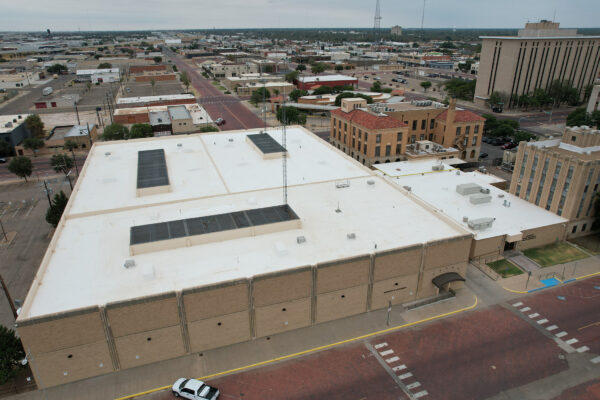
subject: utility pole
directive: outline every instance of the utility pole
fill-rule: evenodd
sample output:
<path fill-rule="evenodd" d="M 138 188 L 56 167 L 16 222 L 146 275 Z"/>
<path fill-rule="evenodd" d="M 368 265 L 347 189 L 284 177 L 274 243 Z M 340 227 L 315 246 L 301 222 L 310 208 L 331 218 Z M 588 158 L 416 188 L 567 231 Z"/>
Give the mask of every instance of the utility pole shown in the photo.
<path fill-rule="evenodd" d="M 7 235 L 1 220 L 0 221 L 0 227 L 2 230 L 3 235 L 6 242 L 8 243 L 8 240 Z"/>
<path fill-rule="evenodd" d="M 50 197 L 50 193 L 49 189 L 47 185 L 47 181 L 45 179 L 44 181 L 45 193 L 46 193 L 50 208 L 52 205 Z"/>
<path fill-rule="evenodd" d="M 80 122 L 80 119 L 77 106 L 75 102 L 74 105 L 74 106 L 77 118 L 78 124 L 78 125 L 82 124 Z"/>
<path fill-rule="evenodd" d="M 2 287 L 12 312 L 15 319 L 16 320 L 18 316 L 14 303 L 3 278 L 1 274 L 0 276 L 0 283 Z"/>

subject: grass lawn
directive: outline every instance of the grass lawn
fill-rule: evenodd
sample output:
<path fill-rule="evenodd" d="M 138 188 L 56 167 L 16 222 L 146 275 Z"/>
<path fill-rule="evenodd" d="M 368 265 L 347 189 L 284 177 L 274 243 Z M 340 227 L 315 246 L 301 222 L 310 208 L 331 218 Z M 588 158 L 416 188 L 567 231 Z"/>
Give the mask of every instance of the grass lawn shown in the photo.
<path fill-rule="evenodd" d="M 595 255 L 600 254 L 600 233 L 568 240 L 574 243 L 583 248 L 589 252 Z"/>
<path fill-rule="evenodd" d="M 513 276 L 523 274 L 523 271 L 521 270 L 508 260 L 504 259 L 501 259 L 496 261 L 488 263 L 487 265 L 504 278 Z"/>
<path fill-rule="evenodd" d="M 547 267 L 590 257 L 589 255 L 574 247 L 564 242 L 561 242 L 537 248 L 529 249 L 523 251 L 524 255 L 530 258 L 543 267 Z"/>

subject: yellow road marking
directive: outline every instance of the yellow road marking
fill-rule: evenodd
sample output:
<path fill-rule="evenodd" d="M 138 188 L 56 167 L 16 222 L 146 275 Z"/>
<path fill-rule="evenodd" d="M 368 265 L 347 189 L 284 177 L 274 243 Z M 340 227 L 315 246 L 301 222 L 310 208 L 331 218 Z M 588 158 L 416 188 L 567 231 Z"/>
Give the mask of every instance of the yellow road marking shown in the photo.
<path fill-rule="evenodd" d="M 593 273 L 586 275 L 574 278 L 577 280 L 582 279 L 593 276 L 598 275 L 600 274 L 600 272 L 595 272 L 597 273 Z"/>
<path fill-rule="evenodd" d="M 580 331 L 587 328 L 595 326 L 600 326 L 600 321 L 599 321 L 592 323 L 582 327 L 578 328 L 578 331 Z"/>
<path fill-rule="evenodd" d="M 528 291 L 520 291 L 514 290 L 504 287 L 502 287 L 503 289 L 508 291 L 510 292 L 522 294 L 528 293 Z"/>
<path fill-rule="evenodd" d="M 475 295 L 475 302 L 470 306 L 457 310 L 405 324 L 370 333 L 353 338 L 340 341 L 291 354 L 252 364 L 204 376 L 197 379 L 204 380 L 219 376 L 241 371 L 252 368 L 280 361 L 335 347 L 374 336 L 395 331 L 452 315 L 474 309 L 478 303 L 478 299 Z M 171 385 L 161 387 L 118 398 L 114 400 L 126 400 L 167 389 L 171 387 Z"/>

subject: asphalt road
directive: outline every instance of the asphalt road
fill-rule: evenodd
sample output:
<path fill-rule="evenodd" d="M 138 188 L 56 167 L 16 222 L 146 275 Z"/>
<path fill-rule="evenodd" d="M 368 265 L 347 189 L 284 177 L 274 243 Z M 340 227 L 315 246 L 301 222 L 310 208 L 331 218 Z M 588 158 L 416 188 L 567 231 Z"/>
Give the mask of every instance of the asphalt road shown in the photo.
<path fill-rule="evenodd" d="M 31 178 L 35 178 L 37 177 L 44 179 L 44 177 L 57 175 L 50 163 L 50 156 L 44 156 L 32 157 L 29 151 L 24 155 L 31 159 L 33 166 L 33 172 Z M 0 164 L 0 181 L 19 179 L 18 177 L 8 170 L 8 163 Z M 80 172 L 84 164 L 86 156 L 82 154 L 76 154 L 76 162 Z M 72 173 L 75 174 L 75 169 Z"/>
<path fill-rule="evenodd" d="M 259 128 L 264 126 L 263 121 L 244 105 L 239 98 L 233 96 L 225 95 L 208 80 L 176 54 L 165 48 L 164 51 L 165 55 L 170 58 L 180 71 L 187 71 L 192 86 L 197 90 L 199 96 L 198 101 L 206 110 L 213 121 L 219 118 L 223 118 L 227 122 L 219 128 L 222 130 L 234 130 Z"/>
<path fill-rule="evenodd" d="M 41 85 L 37 87 L 23 89 L 19 91 L 28 93 L 20 97 L 11 101 L 4 105 L 0 105 L 0 114 L 23 114 L 28 113 L 33 106 L 33 102 L 38 99 L 43 97 L 42 92 L 43 88 L 52 87 L 56 91 L 63 88 L 65 83 L 73 78 L 73 75 L 60 75 L 57 79 L 53 79 L 46 84 Z"/>

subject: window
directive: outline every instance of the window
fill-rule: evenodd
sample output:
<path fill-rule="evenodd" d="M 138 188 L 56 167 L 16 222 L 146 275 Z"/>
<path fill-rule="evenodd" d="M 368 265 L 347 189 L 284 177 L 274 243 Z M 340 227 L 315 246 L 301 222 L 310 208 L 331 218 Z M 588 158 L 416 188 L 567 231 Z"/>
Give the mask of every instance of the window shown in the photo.
<path fill-rule="evenodd" d="M 471 159 L 475 158 L 475 150 L 472 150 L 471 153 L 470 157 Z"/>
<path fill-rule="evenodd" d="M 531 170 L 529 176 L 528 184 L 525 198 L 528 202 L 529 200 L 532 186 L 537 167 L 538 159 L 538 155 L 535 155 L 534 158 Z"/>
<path fill-rule="evenodd" d="M 359 140 L 358 145 L 358 150 L 360 153 L 361 149 L 361 143 Z"/>
<path fill-rule="evenodd" d="M 572 233 L 576 233 L 577 228 L 576 224 L 574 227 L 573 225 L 572 232 Z"/>
<path fill-rule="evenodd" d="M 386 156 L 390 156 L 391 154 L 391 145 L 386 145 L 385 154 Z"/>
<path fill-rule="evenodd" d="M 559 203 L 557 213 L 559 216 L 562 215 L 563 208 L 566 198 L 570 184 L 571 179 L 573 174 L 574 167 L 570 166 L 568 170 L 567 176 L 564 184 L 563 189 Z"/>
<path fill-rule="evenodd" d="M 416 135 L 411 135 L 410 139 L 410 143 L 415 143 L 416 139 Z"/>
<path fill-rule="evenodd" d="M 476 146 L 478 137 L 477 135 L 474 135 L 472 141 L 472 146 Z"/>
<path fill-rule="evenodd" d="M 352 136 L 355 137 L 356 133 L 356 128 L 354 127 L 352 127 Z"/>
<path fill-rule="evenodd" d="M 355 138 L 352 138 L 352 146 L 354 149 L 355 145 Z"/>
<path fill-rule="evenodd" d="M 589 188 L 594 171 L 594 168 L 591 168 L 588 175 L 582 196 L 580 202 L 576 216 L 576 218 L 579 218 L 582 210 L 583 208 L 584 202 L 587 196 L 587 192 Z"/>
<path fill-rule="evenodd" d="M 419 136 L 419 140 L 421 140 L 421 141 L 425 139 L 425 135 L 424 134 L 420 134 Z"/>
<path fill-rule="evenodd" d="M 344 123 L 344 131 L 347 131 L 347 123 Z"/>
<path fill-rule="evenodd" d="M 459 136 L 461 133 L 461 127 L 456 127 L 456 136 Z"/>
<path fill-rule="evenodd" d="M 465 129 L 465 134 L 468 135 L 470 134 L 470 126 L 466 126 Z"/>
<path fill-rule="evenodd" d="M 433 129 L 434 127 L 434 121 L 432 118 L 430 121 L 430 127 L 428 128 Z"/>
<path fill-rule="evenodd" d="M 415 120 L 413 120 L 412 125 L 412 130 L 416 130 L 417 128 L 417 121 Z"/>
<path fill-rule="evenodd" d="M 366 156 L 367 154 L 367 146 L 366 142 L 363 149 L 363 152 Z"/>
<path fill-rule="evenodd" d="M 359 128 L 358 133 L 358 138 L 361 139 L 362 133 L 362 132 Z"/>
<path fill-rule="evenodd" d="M 521 185 L 517 185 L 515 195 L 518 197 L 520 193 L 521 187 Z"/>
<path fill-rule="evenodd" d="M 401 145 L 402 144 L 398 143 L 396 145 L 396 155 L 402 154 L 401 153 Z"/>
<path fill-rule="evenodd" d="M 479 132 L 479 125 L 475 125 L 474 128 L 474 134 L 478 134 Z"/>
<path fill-rule="evenodd" d="M 338 128 L 341 129 L 341 124 L 342 124 L 341 120 L 338 120 Z"/>
<path fill-rule="evenodd" d="M 381 134 L 377 134 L 376 137 L 376 143 L 381 143 Z"/>
<path fill-rule="evenodd" d="M 546 210 L 550 210 L 553 198 L 554 193 L 562 164 L 561 162 L 557 162 L 552 182 L 551 183 L 550 189 L 546 205 Z"/>
<path fill-rule="evenodd" d="M 519 176 L 519 180 L 523 178 L 524 173 L 525 169 L 528 159 L 528 153 L 524 153 L 524 154 L 523 158 L 520 172 Z"/>
<path fill-rule="evenodd" d="M 380 155 L 380 146 L 376 146 L 375 149 L 375 157 L 379 157 Z"/>
<path fill-rule="evenodd" d="M 398 132 L 400 133 L 397 133 L 397 142 L 401 142 L 402 140 L 402 132 Z"/>
<path fill-rule="evenodd" d="M 584 232 L 586 230 L 587 224 L 583 224 L 582 227 L 581 231 Z"/>
<path fill-rule="evenodd" d="M 421 123 L 421 128 L 422 130 L 426 128 L 426 120 L 422 120 Z"/>
<path fill-rule="evenodd" d="M 572 136 L 571 139 L 574 143 L 576 140 L 576 136 Z"/>
<path fill-rule="evenodd" d="M 546 158 L 542 172 L 535 201 L 535 204 L 539 206 L 539 204 L 541 197 L 542 192 L 546 177 L 547 170 L 549 163 L 550 159 Z"/>
<path fill-rule="evenodd" d="M 365 132 L 364 137 L 365 141 L 369 140 L 368 139 L 368 132 Z"/>

